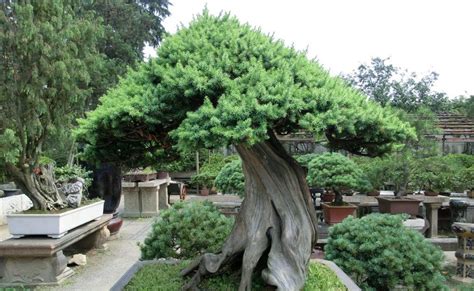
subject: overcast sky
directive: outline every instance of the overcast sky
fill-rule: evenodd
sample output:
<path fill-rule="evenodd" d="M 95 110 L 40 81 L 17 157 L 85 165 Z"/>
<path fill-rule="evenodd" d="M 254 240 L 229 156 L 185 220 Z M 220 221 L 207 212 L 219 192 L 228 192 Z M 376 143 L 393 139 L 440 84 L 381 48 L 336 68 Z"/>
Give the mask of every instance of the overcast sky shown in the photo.
<path fill-rule="evenodd" d="M 435 89 L 446 92 L 452 97 L 463 94 L 474 94 L 474 0 L 462 0 L 441 1 L 433 0 L 347 0 L 307 1 L 219 0 L 171 0 L 171 16 L 165 20 L 164 24 L 167 31 L 173 33 L 181 24 L 186 26 L 193 17 L 201 12 L 206 4 L 212 14 L 217 14 L 222 11 L 227 11 L 253 26 L 261 27 L 263 31 L 270 33 L 301 50 L 308 49 L 308 57 L 317 58 L 321 64 L 333 73 L 350 72 L 362 63 L 368 63 L 372 57 L 391 58 L 393 64 L 424 75 L 430 71 L 438 72 L 440 76 Z"/>

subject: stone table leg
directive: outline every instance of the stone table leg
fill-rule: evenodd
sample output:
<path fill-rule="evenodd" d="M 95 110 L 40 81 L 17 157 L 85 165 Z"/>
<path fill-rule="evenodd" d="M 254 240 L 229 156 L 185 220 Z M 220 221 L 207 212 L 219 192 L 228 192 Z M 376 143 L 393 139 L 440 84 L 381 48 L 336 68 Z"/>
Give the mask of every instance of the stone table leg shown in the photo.
<path fill-rule="evenodd" d="M 141 213 L 140 197 L 139 193 L 139 189 L 136 182 L 123 182 L 122 185 L 122 193 L 124 197 L 124 212 L 123 216 L 126 217 L 140 217 Z"/>
<path fill-rule="evenodd" d="M 426 209 L 426 215 L 428 220 L 430 224 L 428 231 L 427 237 L 431 238 L 432 237 L 437 237 L 438 235 L 438 209 L 441 207 L 442 203 L 436 202 L 424 202 L 424 205 Z"/>
<path fill-rule="evenodd" d="M 159 208 L 160 210 L 164 209 L 168 209 L 170 206 L 168 203 L 168 185 L 166 184 L 161 184 L 159 190 Z"/>

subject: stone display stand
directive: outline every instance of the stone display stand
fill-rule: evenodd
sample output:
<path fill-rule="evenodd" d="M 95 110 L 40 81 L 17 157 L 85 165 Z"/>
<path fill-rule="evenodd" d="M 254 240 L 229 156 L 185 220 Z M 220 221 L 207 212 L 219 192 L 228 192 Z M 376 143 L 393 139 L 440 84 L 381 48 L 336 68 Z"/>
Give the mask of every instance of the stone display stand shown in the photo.
<path fill-rule="evenodd" d="M 412 195 L 407 195 L 408 198 L 419 200 L 421 202 L 422 202 L 426 210 L 426 218 L 430 226 L 428 230 L 428 237 L 434 237 L 438 236 L 438 211 L 441 206 L 449 202 L 449 198 L 442 196 L 438 196 Z M 343 196 L 344 202 L 345 202 L 372 208 L 376 207 L 378 205 L 377 201 L 375 197 L 359 195 L 352 196 Z"/>
<path fill-rule="evenodd" d="M 156 216 L 159 212 L 159 210 L 169 208 L 168 199 L 168 192 L 167 188 L 170 183 L 170 178 L 160 179 L 144 182 L 122 182 L 122 192 L 124 196 L 124 217 L 147 217 Z"/>
<path fill-rule="evenodd" d="M 458 241 L 458 247 L 455 253 L 457 260 L 456 276 L 453 279 L 464 282 L 470 283 L 474 283 L 474 224 L 468 223 L 463 223 L 457 222 L 452 225 L 452 231 L 456 234 Z"/>
<path fill-rule="evenodd" d="M 42 236 L 34 236 L 17 239 L 10 239 L 0 242 L 0 287 L 12 287 L 19 286 L 24 287 L 42 285 L 57 285 L 65 279 L 73 274 L 73 271 L 67 267 L 67 260 L 63 252 L 64 248 L 72 247 L 77 243 L 81 243 L 90 247 L 101 248 L 108 236 L 107 225 L 112 218 L 112 214 L 105 214 L 99 219 L 79 227 L 71 231 L 60 239 L 53 239 Z"/>

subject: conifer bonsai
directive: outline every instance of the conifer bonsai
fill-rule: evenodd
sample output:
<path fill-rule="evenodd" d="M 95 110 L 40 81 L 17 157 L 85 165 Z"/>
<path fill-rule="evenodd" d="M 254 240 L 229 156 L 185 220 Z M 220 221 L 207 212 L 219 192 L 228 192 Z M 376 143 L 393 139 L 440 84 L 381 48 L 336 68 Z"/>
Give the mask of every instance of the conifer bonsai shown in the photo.
<path fill-rule="evenodd" d="M 313 184 L 317 183 L 328 190 L 332 190 L 336 195 L 334 203 L 335 206 L 339 206 L 343 205 L 342 189 L 362 190 L 366 191 L 371 189 L 370 184 L 357 164 L 347 157 L 339 153 L 324 153 L 324 154 L 317 156 L 310 161 L 308 165 L 308 182 Z"/>
<path fill-rule="evenodd" d="M 315 61 L 308 60 L 305 54 L 295 50 L 228 15 L 212 16 L 205 12 L 189 25 L 163 41 L 157 52 L 157 56 L 130 73 L 101 99 L 101 105 L 80 122 L 77 137 L 86 144 L 84 155 L 93 160 L 118 161 L 127 166 L 170 160 L 176 157 L 177 150 L 192 150 L 234 145 L 241 159 L 245 181 L 245 197 L 233 229 L 219 252 L 205 254 L 194 261 L 183 271 L 183 275 L 193 275 L 186 288 L 193 289 L 204 276 L 209 276 L 227 267 L 241 266 L 240 290 L 250 290 L 253 273 L 260 274 L 265 282 L 282 290 L 300 290 L 304 284 L 311 252 L 317 237 L 316 227 L 317 221 L 303 169 L 283 148 L 275 136 L 303 130 L 326 136 L 329 147 L 367 156 L 376 156 L 390 151 L 394 144 L 414 135 L 411 129 L 391 112 L 371 102 L 358 91 L 348 86 L 343 80 L 331 76 Z"/>

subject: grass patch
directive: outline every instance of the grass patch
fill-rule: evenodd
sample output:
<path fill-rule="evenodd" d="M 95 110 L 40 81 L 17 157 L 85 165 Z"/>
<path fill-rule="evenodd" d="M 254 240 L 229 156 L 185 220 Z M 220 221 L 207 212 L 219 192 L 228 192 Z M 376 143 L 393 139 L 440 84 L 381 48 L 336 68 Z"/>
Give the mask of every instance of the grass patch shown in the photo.
<path fill-rule="evenodd" d="M 124 290 L 159 290 L 168 291 L 181 290 L 182 286 L 186 283 L 187 278 L 182 278 L 179 273 L 189 262 L 183 261 L 174 265 L 163 264 L 159 264 L 146 265 L 139 270 L 125 288 Z M 325 290 L 332 291 L 347 290 L 334 272 L 326 266 L 318 263 L 310 263 L 307 282 L 303 290 L 308 291 Z M 240 274 L 223 274 L 221 275 L 212 277 L 201 282 L 199 287 L 203 290 L 233 291 L 238 289 L 240 278 Z M 265 285 L 260 276 L 254 276 L 252 290 L 265 290 Z"/>

